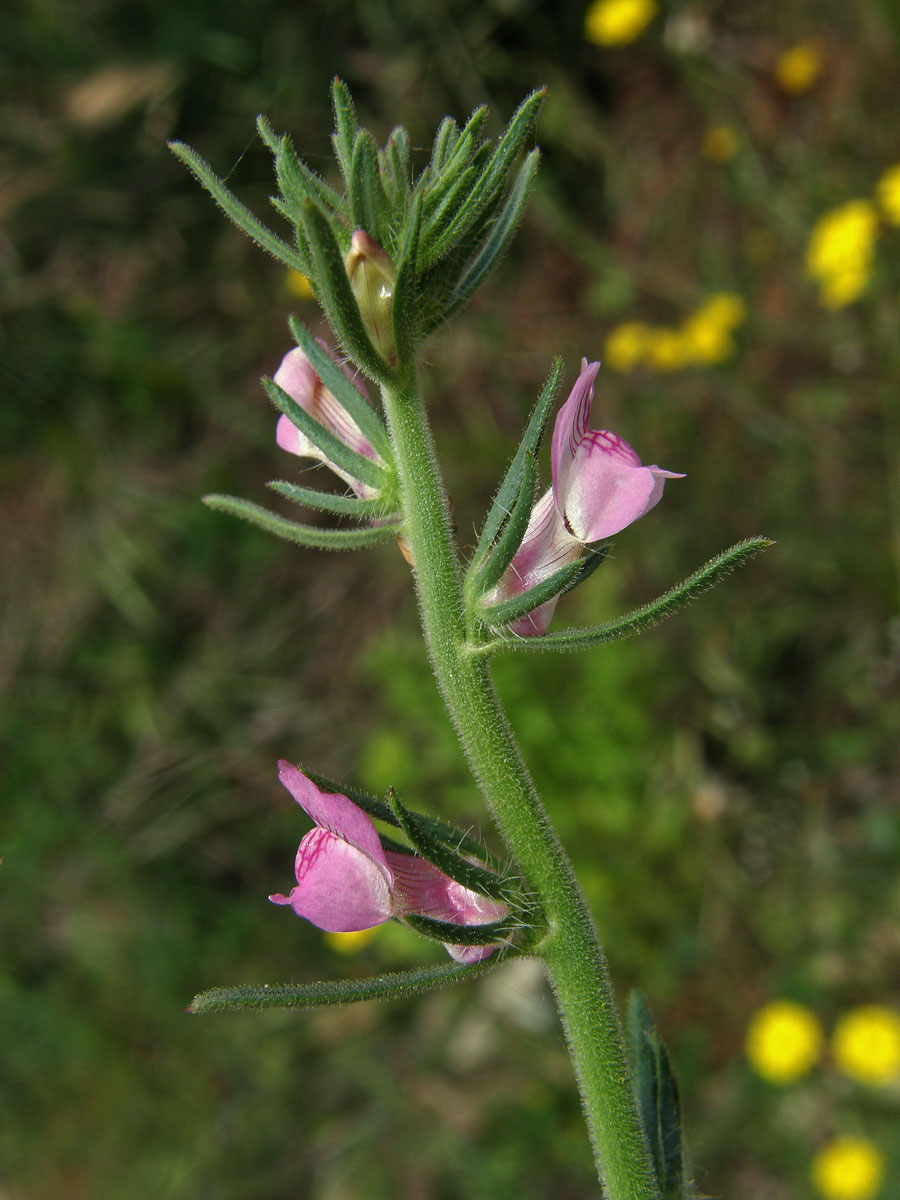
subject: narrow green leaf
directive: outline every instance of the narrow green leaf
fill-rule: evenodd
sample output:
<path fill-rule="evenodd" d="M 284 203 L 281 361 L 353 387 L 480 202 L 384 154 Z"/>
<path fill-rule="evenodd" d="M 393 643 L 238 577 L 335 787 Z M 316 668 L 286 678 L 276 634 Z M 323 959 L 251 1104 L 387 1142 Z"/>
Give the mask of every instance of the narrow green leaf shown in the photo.
<path fill-rule="evenodd" d="M 529 454 L 536 458 L 561 381 L 563 368 L 562 359 L 557 357 L 532 411 L 522 439 L 499 488 L 484 524 L 472 561 L 478 564 L 482 561 L 504 522 L 508 517 L 520 489 L 526 458 Z"/>
<path fill-rule="evenodd" d="M 352 785 L 341 783 L 303 767 L 304 774 L 324 792 L 344 794 L 361 808 L 371 817 L 397 828 L 401 827 L 398 817 L 385 801 Z M 495 865 L 492 857 L 482 844 L 456 827 L 439 819 L 416 813 L 417 818 L 431 835 L 458 852 L 467 854 L 489 865 Z"/>
<path fill-rule="evenodd" d="M 393 450 L 388 432 L 379 414 L 323 346 L 316 340 L 308 329 L 293 317 L 289 317 L 289 326 L 293 336 L 324 385 L 347 411 L 373 448 L 385 463 L 393 463 Z"/>
<path fill-rule="evenodd" d="M 445 157 L 442 173 L 452 174 L 468 163 L 473 155 L 479 147 L 479 139 L 489 116 L 489 110 L 485 104 L 475 109 L 456 140 L 454 147 Z"/>
<path fill-rule="evenodd" d="M 291 246 L 269 230 L 238 200 L 215 174 L 210 166 L 192 149 L 183 143 L 171 142 L 169 146 L 173 153 L 184 163 L 213 198 L 228 218 L 258 245 L 288 267 L 305 273 L 308 266 L 300 255 Z"/>
<path fill-rule="evenodd" d="M 322 511 L 354 517 L 361 520 L 369 520 L 385 515 L 383 502 L 379 499 L 359 499 L 358 497 L 324 492 L 299 486 L 283 480 L 268 481 L 266 486 L 293 502 Z"/>
<path fill-rule="evenodd" d="M 288 393 L 272 380 L 264 378 L 260 381 L 276 408 L 287 416 L 292 423 L 321 450 L 328 462 L 334 464 L 352 478 L 378 490 L 387 486 L 389 477 L 385 468 L 349 447 L 299 405 Z"/>
<path fill-rule="evenodd" d="M 628 1031 L 633 1063 L 635 1097 L 659 1185 L 662 1200 L 682 1200 L 686 1190 L 685 1167 L 683 1148 L 681 1106 L 678 1086 L 667 1051 L 658 1034 L 643 996 L 635 989 L 630 993 L 628 1009 Z"/>
<path fill-rule="evenodd" d="M 477 570 L 466 578 L 466 591 L 468 595 L 479 598 L 485 595 L 500 579 L 512 561 L 524 538 L 533 507 L 537 478 L 534 454 L 526 453 L 524 460 L 519 492 L 507 522 L 494 548 Z"/>
<path fill-rule="evenodd" d="M 540 152 L 536 149 L 528 155 L 487 239 L 461 277 L 444 307 L 444 314 L 447 319 L 464 306 L 500 261 L 511 243 L 519 224 L 539 166 Z"/>
<path fill-rule="evenodd" d="M 455 216 L 478 176 L 478 166 L 470 165 L 461 170 L 446 189 L 435 187 L 428 192 L 423 205 L 423 212 L 427 213 L 427 221 L 425 227 L 425 235 L 430 244 L 440 238 Z M 425 265 L 431 265 L 439 255 L 429 250 Z"/>
<path fill-rule="evenodd" d="M 391 369 L 374 347 L 365 329 L 359 309 L 349 283 L 343 256 L 328 221 L 313 202 L 308 202 L 302 208 L 301 217 L 304 233 L 310 249 L 320 299 L 330 323 L 345 350 L 357 364 L 379 383 L 390 384 L 393 378 Z"/>
<path fill-rule="evenodd" d="M 584 555 L 580 561 L 580 569 L 566 586 L 558 593 L 562 596 L 573 590 L 587 580 L 602 563 L 606 561 L 613 543 L 609 542 L 605 544 L 585 547 Z"/>
<path fill-rule="evenodd" d="M 533 134 L 538 111 L 544 98 L 547 89 L 539 89 L 526 98 L 516 111 L 479 178 L 453 220 L 429 249 L 429 261 L 438 258 L 469 231 L 490 209 L 503 189 L 510 166 L 526 142 Z"/>
<path fill-rule="evenodd" d="M 544 603 L 570 589 L 582 570 L 582 563 L 580 559 L 555 572 L 540 583 L 509 599 L 492 605 L 481 605 L 478 611 L 479 619 L 485 624 L 494 629 L 507 625 L 533 611 Z M 545 641 L 548 635 L 538 638 L 525 638 L 519 640 L 528 641 Z"/>
<path fill-rule="evenodd" d="M 439 125 L 434 139 L 430 163 L 431 172 L 435 177 L 439 176 L 445 163 L 457 144 L 460 134 L 456 121 L 447 115 Z"/>
<path fill-rule="evenodd" d="M 509 902 L 517 890 L 512 881 L 494 872 L 467 860 L 446 845 L 444 841 L 433 834 L 425 821 L 419 815 L 405 807 L 392 788 L 389 793 L 389 801 L 402 829 L 406 834 L 416 851 L 424 858 L 431 862 L 452 879 L 469 889 L 495 899 Z"/>
<path fill-rule="evenodd" d="M 203 497 L 203 502 L 210 508 L 236 516 L 281 539 L 312 548 L 336 550 L 351 550 L 365 548 L 386 542 L 396 537 L 402 528 L 399 524 L 384 525 L 351 529 L 328 529 L 296 523 L 249 501 L 226 495 L 212 494 Z"/>
<path fill-rule="evenodd" d="M 356 139 L 351 166 L 351 181 L 349 191 L 352 219 L 355 228 L 364 230 L 383 247 L 385 240 L 385 232 L 389 218 L 388 203 L 384 191 L 379 170 L 377 148 L 372 135 L 365 130 L 360 130 Z"/>
<path fill-rule="evenodd" d="M 332 97 L 335 122 L 335 132 L 332 137 L 336 157 L 348 192 L 350 187 L 353 152 L 358 128 L 355 110 L 349 91 L 343 81 L 336 77 L 332 85 Z"/>
<path fill-rule="evenodd" d="M 287 135 L 277 135 L 266 118 L 260 115 L 256 121 L 259 132 L 274 156 L 279 182 L 286 199 L 292 200 L 297 210 L 305 198 L 315 199 L 323 208 L 332 210 L 335 214 L 345 214 L 347 207 L 345 199 L 302 161 L 297 155 Z"/>
<path fill-rule="evenodd" d="M 465 966 L 453 963 L 428 966 L 408 971 L 391 973 L 366 979 L 335 980 L 304 984 L 263 985 L 214 988 L 199 994 L 193 1000 L 187 1011 L 196 1014 L 252 1009 L 283 1008 L 312 1008 L 345 1004 L 374 999 L 404 998 L 473 978 L 490 970 L 512 956 L 510 951 L 498 953 L 476 964 Z"/>
<path fill-rule="evenodd" d="M 404 912 L 403 917 L 404 922 L 420 933 L 435 940 L 456 945 L 473 946 L 481 946 L 504 940 L 514 929 L 522 927 L 518 916 L 510 916 L 498 921 L 480 924 L 466 925 L 442 921 L 413 912 Z"/>
<path fill-rule="evenodd" d="M 407 227 L 407 241 L 402 251 L 394 293 L 391 314 L 392 325 L 397 361 L 401 367 L 414 362 L 418 329 L 417 262 L 421 224 L 421 203 L 418 194 L 414 200 Z"/>
<path fill-rule="evenodd" d="M 740 542 L 721 553 L 680 583 L 653 601 L 621 617 L 602 625 L 558 631 L 534 638 L 511 638 L 496 642 L 490 647 L 491 651 L 498 649 L 566 651 L 588 649 L 621 638 L 641 633 L 674 614 L 701 594 L 719 582 L 735 568 L 775 543 L 766 538 L 756 537 Z"/>
<path fill-rule="evenodd" d="M 397 126 L 392 130 L 385 148 L 384 158 L 386 177 L 391 181 L 395 206 L 400 209 L 405 206 L 410 187 L 409 156 L 409 137 L 405 127 Z"/>

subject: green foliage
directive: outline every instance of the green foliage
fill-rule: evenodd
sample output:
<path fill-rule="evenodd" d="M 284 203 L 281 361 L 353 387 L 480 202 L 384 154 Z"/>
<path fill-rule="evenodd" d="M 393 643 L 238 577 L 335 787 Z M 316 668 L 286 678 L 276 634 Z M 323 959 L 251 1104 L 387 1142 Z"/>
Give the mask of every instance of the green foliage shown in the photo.
<path fill-rule="evenodd" d="M 645 1000 L 639 991 L 633 989 L 628 1000 L 627 1027 L 634 1074 L 634 1089 L 662 1200 L 684 1200 L 693 1193 L 685 1167 L 682 1131 L 682 1116 L 679 1089 L 668 1053 L 657 1032 Z"/>

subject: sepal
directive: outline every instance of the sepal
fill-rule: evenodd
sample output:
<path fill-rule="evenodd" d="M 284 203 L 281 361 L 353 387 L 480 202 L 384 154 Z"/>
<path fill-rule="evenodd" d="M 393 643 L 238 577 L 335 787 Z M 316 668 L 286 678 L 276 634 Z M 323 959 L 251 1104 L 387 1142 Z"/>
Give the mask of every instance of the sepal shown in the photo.
<path fill-rule="evenodd" d="M 515 956 L 516 951 L 503 947 L 497 954 L 471 965 L 462 966 L 452 963 L 433 965 L 407 971 L 390 973 L 365 979 L 332 980 L 303 984 L 259 985 L 214 988 L 196 995 L 186 1011 L 196 1014 L 252 1009 L 285 1008 L 289 1009 L 326 1007 L 375 999 L 389 999 L 404 998 L 477 977 Z M 459 927 L 453 926 L 454 931 L 458 933 Z"/>
<path fill-rule="evenodd" d="M 508 599 L 492 605 L 481 604 L 477 610 L 478 620 L 492 628 L 498 629 L 524 617 L 548 601 L 570 590 L 585 578 L 583 559 L 578 559 L 552 574 L 534 586 Z M 546 642 L 548 634 L 538 638 L 526 638 L 521 640 Z"/>
<path fill-rule="evenodd" d="M 428 822 L 418 814 L 406 808 L 394 790 L 390 788 L 387 800 L 403 831 L 418 854 L 456 882 L 471 890 L 492 898 L 521 906 L 522 900 L 514 881 L 464 858 L 431 831 Z"/>
<path fill-rule="evenodd" d="M 228 495 L 210 494 L 203 497 L 203 503 L 212 509 L 236 516 L 281 539 L 311 548 L 337 550 L 351 550 L 371 547 L 394 539 L 403 531 L 400 523 L 349 529 L 330 529 L 307 525 L 292 521 L 252 502 Z"/>
<path fill-rule="evenodd" d="M 460 924 L 438 920 L 416 912 L 404 912 L 402 921 L 421 934 L 446 945 L 469 946 L 485 946 L 504 941 L 515 930 L 521 928 L 521 915 L 513 913 L 497 921 L 478 924 Z"/>
<path fill-rule="evenodd" d="M 349 447 L 312 416 L 272 379 L 262 378 L 262 384 L 274 406 L 321 451 L 327 461 L 334 464 L 353 478 L 375 489 L 382 489 L 388 484 L 390 474 L 384 467 Z"/>
<path fill-rule="evenodd" d="M 508 519 L 493 549 L 477 570 L 470 569 L 464 582 L 467 595 L 479 598 L 487 594 L 499 580 L 512 561 L 523 540 L 530 518 L 536 488 L 537 472 L 533 454 L 528 452 L 525 456 L 517 495 Z"/>
<path fill-rule="evenodd" d="M 661 1200 L 681 1200 L 693 1194 L 691 1181 L 688 1176 L 682 1137 L 682 1121 L 679 1089 L 666 1048 L 659 1036 L 643 996 L 636 988 L 630 993 L 628 1009 L 628 1032 L 634 1073 L 633 1084 L 638 1109 L 659 1187 Z"/>
<path fill-rule="evenodd" d="M 500 485 L 485 521 L 472 560 L 478 570 L 503 525 L 508 519 L 522 484 L 526 461 L 529 455 L 536 459 L 555 402 L 562 377 L 563 367 L 562 359 L 557 356 L 552 365 L 551 370 L 532 411 L 521 442 Z"/>
<path fill-rule="evenodd" d="M 303 351 L 315 372 L 326 387 L 351 416 L 361 432 L 368 440 L 373 448 L 385 462 L 393 461 L 393 453 L 389 434 L 380 416 L 334 359 L 305 326 L 292 316 L 289 320 L 289 326 L 296 343 Z"/>

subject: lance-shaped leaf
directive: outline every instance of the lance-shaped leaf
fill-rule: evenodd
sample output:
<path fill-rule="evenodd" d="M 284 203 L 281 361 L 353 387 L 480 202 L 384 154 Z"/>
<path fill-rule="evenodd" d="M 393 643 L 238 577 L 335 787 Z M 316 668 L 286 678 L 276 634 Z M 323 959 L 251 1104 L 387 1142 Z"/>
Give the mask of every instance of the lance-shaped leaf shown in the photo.
<path fill-rule="evenodd" d="M 385 242 L 390 219 L 390 209 L 380 175 L 377 149 L 373 136 L 364 129 L 357 134 L 351 165 L 351 179 L 349 191 L 353 228 L 362 229 L 383 246 Z"/>
<path fill-rule="evenodd" d="M 445 157 L 441 172 L 452 176 L 458 170 L 469 162 L 480 146 L 479 139 L 486 123 L 489 113 L 487 106 L 482 105 L 475 109 L 456 140 L 454 146 Z"/>
<path fill-rule="evenodd" d="M 268 481 L 266 486 L 293 502 L 322 511 L 353 517 L 362 520 L 371 520 L 384 516 L 386 512 L 384 501 L 380 497 L 367 499 L 335 493 L 328 493 L 300 486 L 281 480 Z"/>
<path fill-rule="evenodd" d="M 628 1009 L 628 1030 L 634 1073 L 634 1090 L 640 1116 L 661 1194 L 662 1200 L 681 1200 L 688 1193 L 682 1137 L 681 1103 L 677 1082 L 665 1047 L 660 1039 L 641 992 L 634 990 L 630 993 Z"/>
<path fill-rule="evenodd" d="M 384 488 L 388 484 L 389 475 L 384 467 L 348 446 L 298 404 L 287 392 L 272 380 L 263 377 L 262 383 L 273 404 L 312 442 L 319 448 L 328 460 L 354 479 L 376 489 Z"/>
<path fill-rule="evenodd" d="M 538 638 L 509 639 L 497 640 L 484 647 L 484 652 L 491 652 L 497 649 L 569 651 L 587 649 L 625 637 L 641 633 L 673 615 L 698 596 L 719 582 L 734 569 L 774 543 L 763 536 L 744 540 L 722 552 L 680 583 L 653 601 L 615 620 L 595 626 L 557 631 Z"/>
<path fill-rule="evenodd" d="M 473 563 L 481 563 L 503 524 L 507 520 L 521 487 L 526 462 L 529 455 L 536 458 L 556 397 L 562 376 L 563 365 L 561 358 L 556 358 L 528 421 L 524 435 L 500 486 L 488 514 L 473 556 Z"/>
<path fill-rule="evenodd" d="M 305 326 L 292 316 L 289 320 L 289 327 L 298 346 L 302 349 L 314 371 L 325 387 L 351 416 L 359 429 L 382 459 L 389 463 L 393 458 L 392 445 L 385 425 L 378 413 L 362 394 L 359 389 Z"/>
<path fill-rule="evenodd" d="M 361 808 L 371 817 L 399 829 L 400 821 L 389 804 L 380 798 L 359 788 L 335 781 L 314 771 L 304 768 L 304 774 L 321 789 L 328 792 L 339 792 L 345 795 Z M 416 813 L 417 819 L 430 835 L 458 852 L 474 857 L 490 866 L 496 866 L 493 858 L 482 844 L 453 825 L 436 818 Z"/>
<path fill-rule="evenodd" d="M 497 583 L 512 561 L 523 540 L 530 519 L 536 486 L 537 476 L 534 455 L 526 452 L 518 494 L 507 522 L 491 553 L 466 581 L 466 590 L 469 595 L 480 597 L 484 595 Z"/>
<path fill-rule="evenodd" d="M 391 383 L 393 376 L 391 369 L 374 347 L 365 328 L 347 273 L 342 253 L 327 219 L 311 200 L 302 206 L 301 220 L 305 237 L 310 249 L 314 275 L 320 299 L 332 328 L 346 351 L 354 361 L 374 379 L 381 383 Z"/>
<path fill-rule="evenodd" d="M 403 918 L 404 922 L 423 935 L 443 943 L 461 946 L 485 946 L 503 941 L 516 929 L 521 928 L 521 919 L 519 915 L 512 914 L 500 920 L 479 924 L 460 924 L 439 920 L 414 912 L 405 912 Z"/>
<path fill-rule="evenodd" d="M 407 226 L 407 239 L 402 248 L 391 313 L 393 335 L 398 364 L 412 363 L 414 359 L 419 319 L 418 308 L 417 283 L 418 279 L 417 266 L 421 220 L 421 201 L 417 194 Z"/>
<path fill-rule="evenodd" d="M 533 133 L 538 111 L 545 97 L 546 89 L 539 89 L 526 98 L 513 116 L 490 159 L 453 220 L 429 248 L 429 262 L 439 258 L 487 214 L 503 189 L 511 164 Z"/>
<path fill-rule="evenodd" d="M 446 116 L 439 124 L 433 143 L 430 165 L 431 175 L 435 178 L 439 176 L 447 159 L 452 153 L 459 139 L 460 133 L 457 123 L 453 118 Z"/>
<path fill-rule="evenodd" d="M 394 204 L 400 206 L 404 203 L 409 191 L 410 184 L 409 161 L 409 136 L 404 126 L 397 126 L 392 130 L 387 143 L 380 158 L 383 166 L 383 178 L 386 189 L 392 193 Z"/>
<path fill-rule="evenodd" d="M 297 523 L 272 512 L 261 506 L 241 498 L 218 494 L 211 494 L 203 497 L 203 502 L 210 508 L 236 516 L 277 537 L 293 543 L 313 548 L 333 550 L 351 550 L 365 548 L 383 543 L 397 537 L 403 528 L 399 523 L 352 529 L 329 529 Z"/>
<path fill-rule="evenodd" d="M 540 151 L 534 150 L 527 157 L 488 237 L 460 278 L 445 306 L 443 319 L 448 319 L 467 302 L 501 260 L 512 240 L 520 222 L 540 162 Z"/>
<path fill-rule="evenodd" d="M 461 166 L 458 175 L 447 172 L 445 178 L 425 191 L 423 197 L 423 212 L 426 216 L 425 233 L 430 247 L 433 240 L 439 237 L 452 220 L 477 179 L 482 164 L 476 160 L 465 166 Z M 486 157 L 489 152 L 489 147 L 485 145 L 479 153 L 479 157 Z M 426 259 L 426 265 L 430 265 L 436 257 L 430 251 Z"/>
<path fill-rule="evenodd" d="M 392 788 L 388 795 L 388 801 L 403 830 L 418 853 L 437 867 L 446 875 L 467 888 L 495 899 L 510 902 L 511 898 L 522 899 L 513 882 L 496 873 L 468 860 L 446 845 L 444 841 L 433 834 L 427 822 L 414 812 L 406 808 Z"/>
<path fill-rule="evenodd" d="M 479 620 L 495 629 L 507 625 L 532 612 L 543 604 L 571 589 L 576 583 L 583 570 L 583 562 L 579 559 L 554 572 L 536 585 L 510 598 L 491 605 L 481 605 L 478 611 Z M 547 634 L 540 638 L 533 638 L 524 640 L 546 640 Z"/>
<path fill-rule="evenodd" d="M 300 984 L 260 985 L 213 988 L 195 996 L 187 1011 L 196 1014 L 252 1009 L 287 1008 L 313 1008 L 346 1004 L 375 999 L 405 998 L 476 977 L 516 955 L 514 950 L 504 949 L 497 954 L 472 965 L 463 966 L 452 963 L 428 966 L 408 971 L 391 973 L 366 979 L 337 980 Z"/>
<path fill-rule="evenodd" d="M 349 91 L 343 81 L 336 77 L 332 85 L 332 97 L 335 122 L 335 133 L 331 136 L 337 160 L 343 176 L 347 190 L 349 191 L 352 171 L 352 160 L 358 127 L 355 109 Z"/>
<path fill-rule="evenodd" d="M 275 158 L 276 172 L 285 197 L 293 201 L 297 210 L 303 199 L 310 198 L 318 201 L 321 206 L 336 213 L 345 214 L 347 206 L 345 199 L 299 158 L 286 134 L 278 135 L 264 116 L 260 115 L 257 120 L 257 126 L 261 136 Z"/>
<path fill-rule="evenodd" d="M 263 225 L 231 192 L 200 155 L 183 143 L 171 142 L 169 146 L 173 153 L 187 166 L 232 222 L 252 239 L 255 243 L 289 268 L 305 273 L 309 270 L 309 265 L 300 253 Z"/>

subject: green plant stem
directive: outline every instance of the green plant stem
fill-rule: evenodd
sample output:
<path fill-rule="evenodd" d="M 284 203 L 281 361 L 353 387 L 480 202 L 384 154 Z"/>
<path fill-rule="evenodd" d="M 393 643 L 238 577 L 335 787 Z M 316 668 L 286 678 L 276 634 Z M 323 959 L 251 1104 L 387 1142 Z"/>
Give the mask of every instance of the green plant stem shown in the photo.
<path fill-rule="evenodd" d="M 501 833 L 527 883 L 541 903 L 549 929 L 536 951 L 543 958 L 556 998 L 578 1082 L 600 1177 L 609 1200 L 658 1200 L 658 1192 L 636 1108 L 610 978 L 595 927 L 569 861 L 537 793 L 493 685 L 487 660 L 468 652 L 460 564 L 452 533 L 447 499 L 427 420 L 410 370 L 395 386 L 383 388 L 383 400 L 395 450 L 406 536 L 411 553 L 425 638 L 437 680 L 472 770 Z"/>

